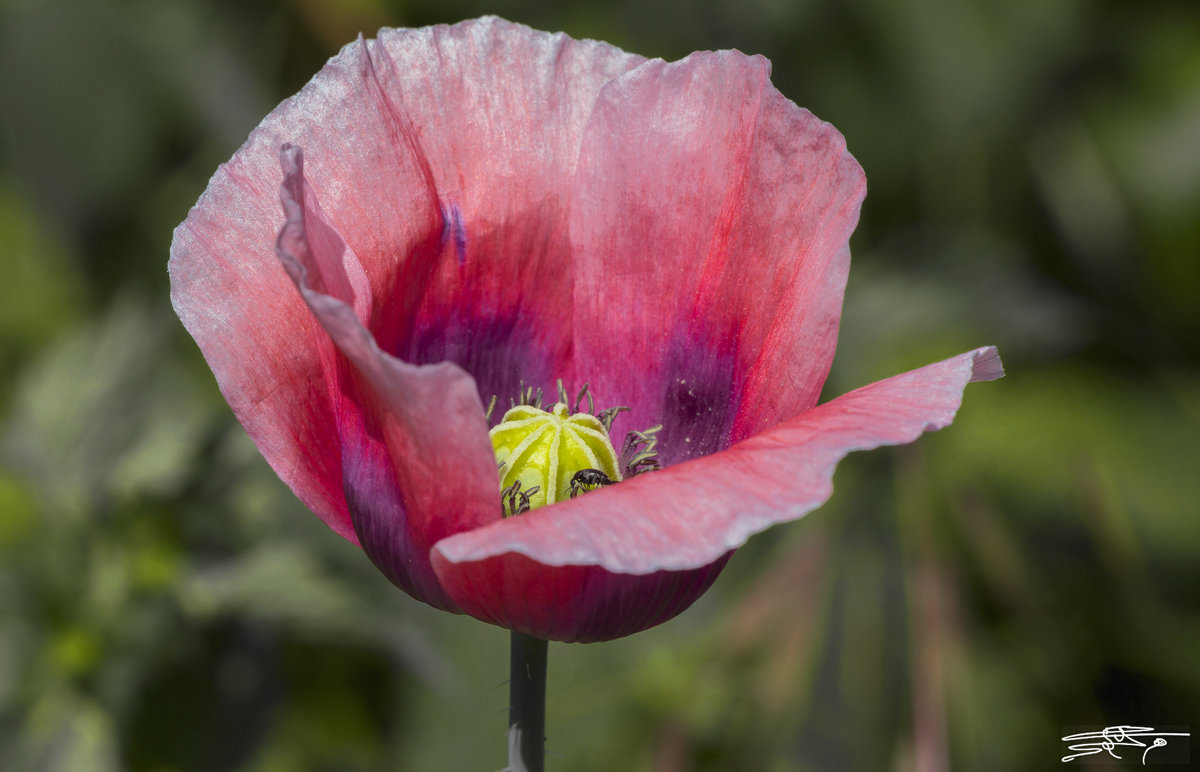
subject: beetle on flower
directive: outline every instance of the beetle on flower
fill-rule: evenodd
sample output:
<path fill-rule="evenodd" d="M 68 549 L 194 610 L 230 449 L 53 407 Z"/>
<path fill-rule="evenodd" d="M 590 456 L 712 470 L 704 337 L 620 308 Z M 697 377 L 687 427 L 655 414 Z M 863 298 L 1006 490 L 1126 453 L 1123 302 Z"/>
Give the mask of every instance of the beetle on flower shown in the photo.
<path fill-rule="evenodd" d="M 347 45 L 301 92 L 275 109 L 215 176 L 173 240 L 170 268 L 173 306 L 203 352 L 229 404 L 272 468 L 333 531 L 357 544 L 393 583 L 419 600 L 542 639 L 598 642 L 643 630 L 681 613 L 711 585 L 730 555 L 754 533 L 809 512 L 830 497 L 834 466 L 849 451 L 911 441 L 952 421 L 967 382 L 1003 375 L 995 349 L 981 348 L 816 404 L 832 360 L 849 260 L 848 242 L 865 192 L 865 177 L 836 130 L 787 100 L 770 84 L 767 60 L 733 51 L 695 53 L 675 63 L 645 59 L 609 46 L 486 18 L 450 26 L 390 31 Z M 502 417 L 484 409 L 493 395 L 508 409 Z M 529 387 L 559 398 L 545 405 Z"/>

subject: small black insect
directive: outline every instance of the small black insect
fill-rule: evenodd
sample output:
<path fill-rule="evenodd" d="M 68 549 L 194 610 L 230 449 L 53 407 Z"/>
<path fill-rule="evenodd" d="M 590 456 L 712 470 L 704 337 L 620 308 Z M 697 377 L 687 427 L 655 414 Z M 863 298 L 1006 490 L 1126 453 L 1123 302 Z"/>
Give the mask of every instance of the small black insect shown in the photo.
<path fill-rule="evenodd" d="M 615 481 L 608 477 L 603 471 L 589 468 L 577 471 L 572 477 L 569 490 L 569 497 L 573 498 L 583 493 L 599 487 L 613 484 Z"/>

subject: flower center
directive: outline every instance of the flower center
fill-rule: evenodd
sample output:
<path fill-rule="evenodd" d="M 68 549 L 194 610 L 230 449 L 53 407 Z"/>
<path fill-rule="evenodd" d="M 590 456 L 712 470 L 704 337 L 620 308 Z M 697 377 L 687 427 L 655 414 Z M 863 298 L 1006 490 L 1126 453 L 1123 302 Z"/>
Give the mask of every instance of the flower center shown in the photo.
<path fill-rule="evenodd" d="M 542 408 L 541 391 L 525 390 L 520 404 L 514 404 L 489 434 L 499 468 L 502 509 L 505 516 L 517 515 L 534 508 L 549 505 L 605 485 L 609 485 L 638 474 L 659 469 L 655 451 L 657 426 L 644 432 L 629 432 L 619 455 L 615 449 L 610 436 L 613 419 L 628 408 L 610 408 L 594 414 L 579 410 L 586 396 L 589 411 L 595 408 L 586 386 L 576 398 L 572 409 L 563 385 L 558 381 L 559 400 L 547 410 Z M 488 409 L 489 418 L 495 402 Z"/>
<path fill-rule="evenodd" d="M 595 415 L 579 412 L 570 415 L 568 405 L 559 401 L 548 411 L 529 405 L 519 405 L 507 411 L 499 424 L 489 432 L 500 471 L 500 486 L 503 491 L 518 483 L 515 493 L 523 491 L 530 509 L 558 502 L 572 496 L 572 486 L 605 484 L 623 479 L 617 467 L 617 455 L 605 427 Z M 584 475 L 577 481 L 576 475 L 587 470 L 603 474 Z M 517 514 L 516 508 L 506 507 L 506 514 Z"/>

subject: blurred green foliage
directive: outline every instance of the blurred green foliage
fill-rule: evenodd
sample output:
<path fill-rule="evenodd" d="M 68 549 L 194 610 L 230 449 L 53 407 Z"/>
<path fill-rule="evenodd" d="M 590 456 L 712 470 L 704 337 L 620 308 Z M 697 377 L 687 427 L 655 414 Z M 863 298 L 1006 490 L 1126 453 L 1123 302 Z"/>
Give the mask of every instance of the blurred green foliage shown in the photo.
<path fill-rule="evenodd" d="M 504 762 L 506 633 L 428 609 L 391 588 L 354 547 L 331 535 L 275 478 L 230 415 L 197 351 L 168 310 L 165 264 L 172 229 L 253 126 L 359 30 L 460 20 L 486 12 L 672 59 L 701 48 L 735 47 L 771 57 L 779 89 L 843 131 L 869 183 L 829 395 L 987 342 L 999 345 L 1010 375 L 1001 382 L 970 387 L 956 426 L 909 447 L 850 458 L 840 468 L 834 500 L 804 521 L 754 538 L 709 595 L 678 620 L 631 638 L 597 646 L 552 646 L 548 753 L 553 770 L 1007 770 L 1057 767 L 1068 726 L 1200 724 L 1200 301 L 1200 7 L 1192 2 L 985 0 L 729 0 L 566 3 L 384 0 L 262 2 L 8 0 L 0 5 L 0 235 L 6 277 L 0 311 L 0 747 L 0 768 L 51 772 L 497 769 Z"/>

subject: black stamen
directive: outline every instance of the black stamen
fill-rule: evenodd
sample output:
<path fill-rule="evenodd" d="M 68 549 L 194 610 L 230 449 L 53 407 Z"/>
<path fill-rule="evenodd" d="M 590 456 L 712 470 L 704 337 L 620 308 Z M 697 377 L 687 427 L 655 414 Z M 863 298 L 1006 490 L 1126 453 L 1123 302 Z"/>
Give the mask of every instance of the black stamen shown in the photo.
<path fill-rule="evenodd" d="M 657 442 L 657 434 L 662 428 L 662 424 L 641 432 L 632 431 L 627 434 L 618 460 L 618 465 L 625 479 L 647 472 L 654 471 L 662 468 L 657 458 L 656 446 Z"/>
<path fill-rule="evenodd" d="M 543 392 L 540 387 L 535 390 L 532 386 L 520 388 L 518 393 L 519 399 L 515 401 L 510 400 L 510 405 L 515 408 L 519 405 L 524 405 L 533 407 L 541 411 L 543 402 Z"/>
<path fill-rule="evenodd" d="M 521 481 L 517 479 L 514 483 L 501 491 L 502 513 L 504 517 L 519 515 L 529 511 L 531 507 L 530 498 L 540 490 L 540 485 L 525 490 L 521 490 Z"/>
<path fill-rule="evenodd" d="M 595 415 L 600 421 L 604 427 L 606 432 L 611 434 L 613 421 L 618 414 L 622 412 L 629 412 L 630 408 L 622 406 L 617 406 L 599 412 Z"/>
<path fill-rule="evenodd" d="M 588 389 L 590 387 L 585 382 L 582 388 L 576 397 L 573 413 L 577 413 L 581 412 L 580 407 L 584 397 L 586 396 L 588 404 L 588 408 L 587 413 L 592 414 L 594 413 L 594 401 Z"/>

